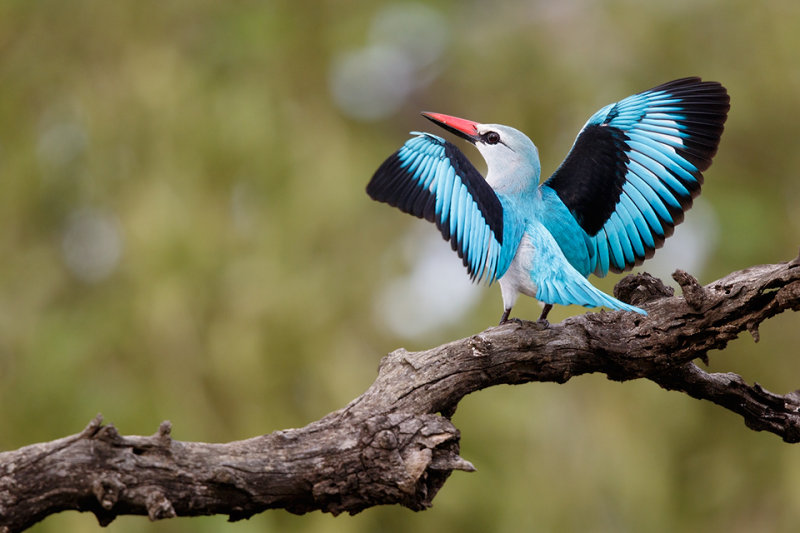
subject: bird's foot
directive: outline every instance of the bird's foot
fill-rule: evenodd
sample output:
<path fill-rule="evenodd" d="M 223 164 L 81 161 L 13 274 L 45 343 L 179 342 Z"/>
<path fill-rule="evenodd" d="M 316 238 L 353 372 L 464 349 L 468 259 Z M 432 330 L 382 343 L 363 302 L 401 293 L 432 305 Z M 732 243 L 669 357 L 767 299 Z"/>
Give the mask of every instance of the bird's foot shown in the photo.
<path fill-rule="evenodd" d="M 536 324 L 541 326 L 545 329 L 549 328 L 551 326 L 550 325 L 549 321 L 545 318 L 539 318 L 536 322 Z"/>
<path fill-rule="evenodd" d="M 525 321 L 521 319 L 516 317 L 512 318 L 505 317 L 504 319 L 500 321 L 499 326 L 501 326 L 505 324 L 514 323 L 521 326 L 527 321 Z"/>

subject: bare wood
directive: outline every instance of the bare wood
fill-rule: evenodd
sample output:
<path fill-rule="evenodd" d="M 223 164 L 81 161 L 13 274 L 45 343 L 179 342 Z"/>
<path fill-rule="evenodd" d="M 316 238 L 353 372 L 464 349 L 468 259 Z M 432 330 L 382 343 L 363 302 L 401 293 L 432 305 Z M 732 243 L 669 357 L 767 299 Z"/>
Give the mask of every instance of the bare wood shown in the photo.
<path fill-rule="evenodd" d="M 722 348 L 745 330 L 758 339 L 758 324 L 781 312 L 800 309 L 800 259 L 789 262 L 754 267 L 731 274 L 704 287 L 680 270 L 672 276 L 681 285 L 683 296 L 672 296 L 672 290 L 648 275 L 627 276 L 616 286 L 615 295 L 648 310 L 647 318 L 631 313 L 589 313 L 549 326 L 516 320 L 463 339 L 415 354 L 399 348 L 382 359 L 377 378 L 367 391 L 348 405 L 303 428 L 280 431 L 242 441 L 219 444 L 174 441 L 170 436 L 170 424 L 166 421 L 153 436 L 121 436 L 112 425 L 103 425 L 99 415 L 80 434 L 0 454 L 0 533 L 19 532 L 47 516 L 68 509 L 93 512 L 103 526 L 122 514 L 146 515 L 153 519 L 226 513 L 234 521 L 274 507 L 298 514 L 314 510 L 355 513 L 378 504 L 400 504 L 415 510 L 425 509 L 453 470 L 473 471 L 473 466 L 459 455 L 460 433 L 449 420 L 463 396 L 494 385 L 546 381 L 562 383 L 579 374 L 600 372 L 615 380 L 647 378 L 668 389 L 681 391 L 699 399 L 706 399 L 741 415 L 749 428 L 775 433 L 788 442 L 800 442 L 800 393 L 774 394 L 731 373 L 706 373 L 692 361 L 706 358 L 709 350 Z"/>

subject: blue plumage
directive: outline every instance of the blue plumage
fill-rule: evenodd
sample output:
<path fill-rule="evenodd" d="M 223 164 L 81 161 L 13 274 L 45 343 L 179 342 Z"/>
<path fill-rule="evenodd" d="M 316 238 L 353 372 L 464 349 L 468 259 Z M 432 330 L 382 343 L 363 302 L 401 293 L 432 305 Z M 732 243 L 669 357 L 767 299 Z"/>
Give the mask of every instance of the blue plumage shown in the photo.
<path fill-rule="evenodd" d="M 603 107 L 586 122 L 565 160 L 547 181 L 539 185 L 539 162 L 536 147 L 522 132 L 499 124 L 482 124 L 441 114 L 423 113 L 430 120 L 475 144 L 488 163 L 486 180 L 456 147 L 440 137 L 420 132 L 381 165 L 366 188 L 371 197 L 434 223 L 462 259 L 473 280 L 500 281 L 506 319 L 519 293 L 531 296 L 546 304 L 542 320 L 553 304 L 599 306 L 646 313 L 599 291 L 585 277 L 625 271 L 649 258 L 671 233 L 700 191 L 703 176 L 717 150 L 729 107 L 729 97 L 721 84 L 684 77 Z"/>
<path fill-rule="evenodd" d="M 426 133 L 419 133 L 382 165 L 376 174 L 382 176 L 369 184 L 368 191 L 371 195 L 416 216 L 434 222 L 462 259 L 470 274 L 474 280 L 494 281 L 507 269 L 518 243 L 503 241 L 503 213 L 500 201 L 480 174 L 457 148 L 440 137 Z"/>

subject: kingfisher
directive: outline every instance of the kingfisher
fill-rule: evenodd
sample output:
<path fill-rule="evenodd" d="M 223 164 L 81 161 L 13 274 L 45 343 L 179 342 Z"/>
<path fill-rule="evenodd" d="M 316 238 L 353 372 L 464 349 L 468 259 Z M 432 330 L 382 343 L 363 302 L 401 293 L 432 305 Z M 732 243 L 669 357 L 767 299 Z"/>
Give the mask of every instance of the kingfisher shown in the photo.
<path fill-rule="evenodd" d="M 703 172 L 709 168 L 716 153 L 730 106 L 728 93 L 720 83 L 689 76 L 665 83 L 600 108 L 582 127 L 564 161 L 549 178 L 540 184 L 540 162 L 537 148 L 525 134 L 507 125 L 481 123 L 434 112 L 422 112 L 423 116 L 449 132 L 472 143 L 486 160 L 487 172 L 485 179 L 455 145 L 432 133 L 412 132 L 413 137 L 379 166 L 367 186 L 367 195 L 434 224 L 461 258 L 473 282 L 499 283 L 504 307 L 500 324 L 507 321 L 520 293 L 544 303 L 539 321 L 545 324 L 552 306 L 572 304 L 647 314 L 643 309 L 623 302 L 597 289 L 587 279 L 591 273 L 599 277 L 628 270 L 650 258 L 672 233 L 702 188 Z"/>

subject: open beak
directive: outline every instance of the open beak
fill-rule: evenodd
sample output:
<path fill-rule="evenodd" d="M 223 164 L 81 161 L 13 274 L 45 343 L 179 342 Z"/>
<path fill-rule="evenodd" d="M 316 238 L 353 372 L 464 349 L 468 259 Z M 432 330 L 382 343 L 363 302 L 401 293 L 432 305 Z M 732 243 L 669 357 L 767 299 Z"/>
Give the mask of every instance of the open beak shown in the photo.
<path fill-rule="evenodd" d="M 423 116 L 445 129 L 467 140 L 473 144 L 479 140 L 478 129 L 478 123 L 468 120 L 438 113 L 426 112 L 421 112 Z"/>

